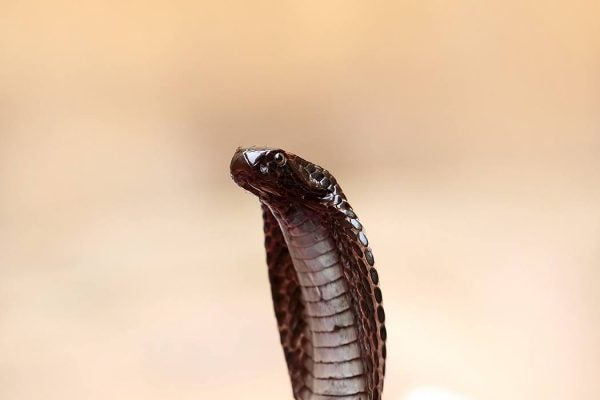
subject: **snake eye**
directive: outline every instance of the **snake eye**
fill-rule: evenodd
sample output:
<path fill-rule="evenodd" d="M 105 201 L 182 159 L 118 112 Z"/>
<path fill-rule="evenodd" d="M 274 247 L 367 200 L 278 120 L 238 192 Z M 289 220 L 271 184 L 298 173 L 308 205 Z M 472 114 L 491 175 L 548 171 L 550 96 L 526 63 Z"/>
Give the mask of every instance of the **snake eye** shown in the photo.
<path fill-rule="evenodd" d="M 281 153 L 279 152 L 275 154 L 273 158 L 274 162 L 279 166 L 281 166 L 285 165 L 286 161 L 286 157 Z"/>

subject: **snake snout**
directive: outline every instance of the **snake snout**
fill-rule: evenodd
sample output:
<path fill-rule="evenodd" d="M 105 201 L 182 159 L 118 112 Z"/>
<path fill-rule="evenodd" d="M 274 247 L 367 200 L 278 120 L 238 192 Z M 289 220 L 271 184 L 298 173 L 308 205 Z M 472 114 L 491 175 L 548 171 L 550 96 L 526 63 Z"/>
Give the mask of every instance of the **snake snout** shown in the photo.
<path fill-rule="evenodd" d="M 245 176 L 249 175 L 251 167 L 248 163 L 246 158 L 244 156 L 244 149 L 238 148 L 234 154 L 231 161 L 230 166 L 230 171 L 232 176 L 234 180 L 236 180 Z"/>

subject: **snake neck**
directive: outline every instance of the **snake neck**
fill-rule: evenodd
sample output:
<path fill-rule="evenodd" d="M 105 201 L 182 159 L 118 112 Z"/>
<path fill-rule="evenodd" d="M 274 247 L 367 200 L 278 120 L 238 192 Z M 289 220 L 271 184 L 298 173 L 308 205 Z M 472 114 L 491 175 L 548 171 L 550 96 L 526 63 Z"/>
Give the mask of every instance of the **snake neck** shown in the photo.
<path fill-rule="evenodd" d="M 331 224 L 326 215 L 303 207 L 287 206 L 287 207 L 270 208 L 279 224 L 287 245 L 300 287 L 302 302 L 304 306 L 305 335 L 307 339 L 303 346 L 306 356 L 304 362 L 303 386 L 297 393 L 297 398 L 305 400 L 348 400 L 367 399 L 367 369 L 365 365 L 365 355 L 361 350 L 360 331 L 350 284 L 345 274 L 338 247 L 332 232 Z"/>

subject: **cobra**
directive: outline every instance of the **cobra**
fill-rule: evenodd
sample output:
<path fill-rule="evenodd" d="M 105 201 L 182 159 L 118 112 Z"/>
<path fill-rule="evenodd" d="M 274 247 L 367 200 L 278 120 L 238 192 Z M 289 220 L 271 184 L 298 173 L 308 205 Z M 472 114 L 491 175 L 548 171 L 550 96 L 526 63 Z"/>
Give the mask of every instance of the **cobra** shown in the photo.
<path fill-rule="evenodd" d="M 380 400 L 385 372 L 386 344 L 385 316 L 377 271 L 374 267 L 374 257 L 362 225 L 334 177 L 326 170 L 293 154 L 280 149 L 262 148 L 237 148 L 230 165 L 231 175 L 235 183 L 258 197 L 262 207 L 263 214 L 266 255 L 274 308 L 281 341 L 291 381 L 294 398 L 300 400 Z"/>

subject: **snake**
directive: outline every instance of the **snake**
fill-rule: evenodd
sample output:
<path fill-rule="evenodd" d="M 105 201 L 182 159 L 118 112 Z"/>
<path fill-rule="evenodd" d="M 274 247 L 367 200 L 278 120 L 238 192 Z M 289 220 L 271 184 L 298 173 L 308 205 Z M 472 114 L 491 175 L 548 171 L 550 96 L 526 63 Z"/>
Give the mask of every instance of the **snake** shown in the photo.
<path fill-rule="evenodd" d="M 280 339 L 290 378 L 294 400 L 381 400 L 385 370 L 387 332 L 378 273 L 374 266 L 374 257 L 364 228 L 336 180 L 327 170 L 296 155 L 277 148 L 250 147 L 236 149 L 230 164 L 231 177 L 237 185 L 258 197 L 262 209 L 264 241 L 271 293 Z"/>

